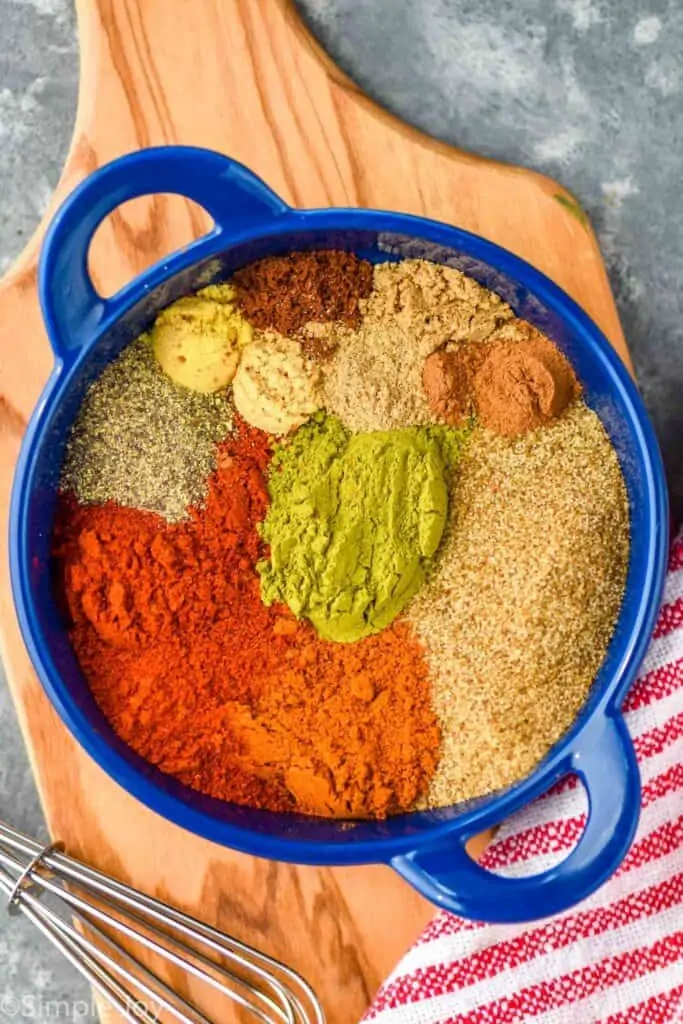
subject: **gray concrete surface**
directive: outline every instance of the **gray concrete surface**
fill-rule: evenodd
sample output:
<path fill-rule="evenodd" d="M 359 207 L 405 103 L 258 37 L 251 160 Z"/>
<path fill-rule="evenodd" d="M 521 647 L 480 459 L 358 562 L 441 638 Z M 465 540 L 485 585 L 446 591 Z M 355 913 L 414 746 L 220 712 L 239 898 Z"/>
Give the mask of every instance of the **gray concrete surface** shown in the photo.
<path fill-rule="evenodd" d="M 683 400 L 683 205 L 679 183 L 683 152 L 683 6 L 676 0 L 456 0 L 301 0 L 300 7 L 326 48 L 367 92 L 410 122 L 456 145 L 507 161 L 531 166 L 557 177 L 580 198 L 597 228 L 645 399 L 655 422 L 666 460 L 677 517 L 683 513 Z M 67 148 L 74 109 L 78 62 L 71 0 L 0 0 L 0 272 L 17 255 L 44 210 Z M 0 920 L 0 1020 L 91 1020 L 87 988 L 21 922 Z M 0 687 L 0 813 L 33 833 L 42 831 L 42 819 L 5 686 Z"/>

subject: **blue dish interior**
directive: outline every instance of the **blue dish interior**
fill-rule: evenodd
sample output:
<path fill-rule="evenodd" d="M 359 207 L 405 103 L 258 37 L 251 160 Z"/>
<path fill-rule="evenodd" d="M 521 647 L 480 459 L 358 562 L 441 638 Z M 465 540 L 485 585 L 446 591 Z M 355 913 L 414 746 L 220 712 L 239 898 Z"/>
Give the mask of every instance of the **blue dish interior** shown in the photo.
<path fill-rule="evenodd" d="M 346 249 L 375 263 L 417 256 L 459 268 L 502 296 L 520 316 L 544 331 L 568 355 L 584 387 L 587 402 L 599 415 L 619 455 L 628 490 L 632 521 L 632 544 L 626 595 L 616 632 L 587 704 L 572 730 L 549 755 L 535 776 L 559 774 L 564 770 L 557 755 L 605 695 L 606 688 L 627 657 L 642 610 L 639 582 L 647 575 L 654 529 L 666 529 L 666 524 L 652 522 L 651 489 L 643 453 L 646 441 L 615 373 L 614 359 L 596 346 L 586 319 L 574 318 L 557 309 L 494 266 L 425 238 L 362 230 L 291 230 L 241 242 L 180 272 L 144 296 L 95 344 L 59 372 L 57 384 L 37 415 L 44 418 L 41 442 L 30 452 L 23 555 L 30 567 L 30 583 L 33 595 L 33 632 L 43 662 L 43 676 L 51 677 L 51 695 L 79 738 L 89 734 L 86 746 L 126 786 L 149 801 L 139 788 L 150 785 L 177 805 L 174 817 L 182 823 L 181 806 L 195 813 L 192 825 L 197 830 L 198 815 L 263 836 L 317 844 L 353 845 L 374 840 L 407 839 L 490 803 L 496 797 L 430 812 L 414 812 L 383 822 L 346 823 L 244 809 L 202 796 L 148 765 L 117 738 L 95 703 L 74 656 L 53 591 L 50 567 L 50 542 L 57 486 L 65 441 L 87 387 L 128 342 L 149 326 L 157 311 L 184 294 L 230 275 L 234 270 L 266 255 L 322 248 Z M 217 838 L 208 826 L 199 830 Z M 624 693 L 610 693 L 610 699 L 619 699 Z"/>

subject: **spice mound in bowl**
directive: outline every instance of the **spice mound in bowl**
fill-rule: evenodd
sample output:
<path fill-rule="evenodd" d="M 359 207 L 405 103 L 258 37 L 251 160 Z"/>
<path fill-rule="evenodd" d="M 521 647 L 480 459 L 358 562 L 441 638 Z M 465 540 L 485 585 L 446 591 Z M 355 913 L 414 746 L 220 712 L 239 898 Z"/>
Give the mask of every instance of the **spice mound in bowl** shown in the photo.
<path fill-rule="evenodd" d="M 618 459 L 598 416 L 585 404 L 575 370 L 552 342 L 497 296 L 457 270 L 419 259 L 373 266 L 349 253 L 321 251 L 266 258 L 170 306 L 102 372 L 86 393 L 67 442 L 53 541 L 57 585 L 68 610 L 71 643 L 96 701 L 120 738 L 159 770 L 212 797 L 256 808 L 340 818 L 381 818 L 418 807 L 441 807 L 498 790 L 526 776 L 576 719 L 604 657 L 621 607 L 629 552 L 629 507 Z"/>

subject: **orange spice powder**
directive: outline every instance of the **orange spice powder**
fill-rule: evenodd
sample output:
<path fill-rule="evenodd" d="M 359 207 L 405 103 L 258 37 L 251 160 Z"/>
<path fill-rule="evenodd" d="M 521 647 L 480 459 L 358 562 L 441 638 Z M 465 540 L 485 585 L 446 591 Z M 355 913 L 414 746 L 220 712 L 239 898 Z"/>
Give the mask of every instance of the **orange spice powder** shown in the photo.
<path fill-rule="evenodd" d="M 271 452 L 267 435 L 241 424 L 237 436 L 222 445 L 204 509 L 193 509 L 189 520 L 171 525 L 154 514 L 110 504 L 80 507 L 71 496 L 61 497 L 53 545 L 60 585 L 68 610 L 72 643 L 97 702 L 119 736 L 147 760 L 194 789 L 242 805 L 336 817 L 381 818 L 410 808 L 425 791 L 438 763 L 440 732 L 430 701 L 430 684 L 422 650 L 405 622 L 351 645 L 322 641 L 308 623 L 297 621 L 285 606 L 264 607 L 254 564 L 267 553 L 257 531 L 269 503 L 264 478 Z"/>

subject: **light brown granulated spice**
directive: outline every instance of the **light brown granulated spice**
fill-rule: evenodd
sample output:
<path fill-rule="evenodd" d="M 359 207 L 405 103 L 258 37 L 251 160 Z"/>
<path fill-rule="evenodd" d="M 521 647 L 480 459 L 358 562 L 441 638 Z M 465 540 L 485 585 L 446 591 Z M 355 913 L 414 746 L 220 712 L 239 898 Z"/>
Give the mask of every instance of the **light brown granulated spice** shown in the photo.
<path fill-rule="evenodd" d="M 598 417 L 579 401 L 554 424 L 512 440 L 476 427 L 454 483 L 453 517 L 433 575 L 406 613 L 425 649 L 432 676 L 434 706 L 443 730 L 442 757 L 428 796 L 429 806 L 442 806 L 497 790 L 527 775 L 567 729 L 583 705 L 611 637 L 622 601 L 629 550 L 629 519 L 626 492 L 618 460 Z"/>
<path fill-rule="evenodd" d="M 323 405 L 354 431 L 384 430 L 430 422 L 432 418 L 421 380 L 423 363 L 428 355 L 447 342 L 480 341 L 486 338 L 502 323 L 513 316 L 511 309 L 496 295 L 455 269 L 421 260 L 406 260 L 396 264 L 382 264 L 374 268 L 374 288 L 369 298 L 360 301 L 361 323 L 357 331 L 330 325 L 328 337 L 336 346 L 332 355 L 324 364 Z"/>
<path fill-rule="evenodd" d="M 485 339 L 500 325 L 514 315 L 509 306 L 496 294 L 456 269 L 424 260 L 412 259 L 378 265 L 374 270 L 374 287 L 370 297 L 359 304 L 365 319 L 375 322 L 391 320 L 408 331 L 431 337 L 433 349 L 448 341 L 480 341 Z"/>

